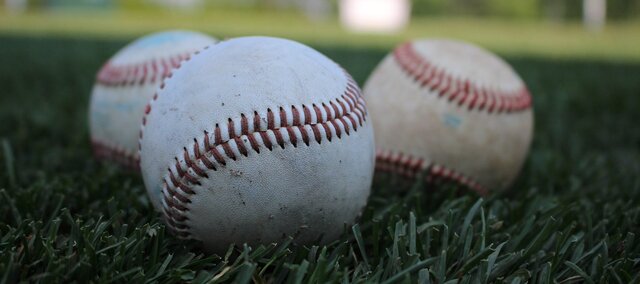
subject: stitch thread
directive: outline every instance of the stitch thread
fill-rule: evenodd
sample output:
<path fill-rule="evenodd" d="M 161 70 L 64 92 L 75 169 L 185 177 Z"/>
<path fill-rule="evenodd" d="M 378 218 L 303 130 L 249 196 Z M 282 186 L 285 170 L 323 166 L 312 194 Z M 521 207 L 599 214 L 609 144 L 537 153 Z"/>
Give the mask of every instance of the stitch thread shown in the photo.
<path fill-rule="evenodd" d="M 181 62 L 187 59 L 194 52 L 191 51 L 173 55 L 165 58 L 155 58 L 141 62 L 130 64 L 116 65 L 110 60 L 101 68 L 96 77 L 96 83 L 104 86 L 117 87 L 137 85 L 143 85 L 149 83 L 154 83 L 161 80 L 169 74 L 172 69 L 180 66 Z"/>
<path fill-rule="evenodd" d="M 479 86 L 468 79 L 460 79 L 444 70 L 444 68 L 437 66 L 432 62 L 418 54 L 415 50 L 411 42 L 406 42 L 393 51 L 393 57 L 402 70 L 418 84 L 423 88 L 427 88 L 436 93 L 438 97 L 445 99 L 460 106 L 466 106 L 470 110 L 485 110 L 490 113 L 510 113 L 522 111 L 529 109 L 532 103 L 529 92 L 525 86 L 514 92 L 509 92 L 487 87 Z"/>
<path fill-rule="evenodd" d="M 434 182 L 437 180 L 453 181 L 470 189 L 481 195 L 485 195 L 489 192 L 474 180 L 454 170 L 435 163 L 430 163 L 421 158 L 404 153 L 378 149 L 376 153 L 376 163 L 375 167 L 377 171 L 388 172 L 400 175 L 414 180 L 420 173 L 425 172 L 426 174 L 425 178 L 427 182 Z"/>
<path fill-rule="evenodd" d="M 136 85 L 152 84 L 163 79 L 168 76 L 173 68 L 179 67 L 182 61 L 188 60 L 193 52 L 185 52 L 187 53 L 177 54 L 166 58 L 152 59 L 135 64 L 121 65 L 113 65 L 110 59 L 101 69 L 96 76 L 96 84 L 111 87 L 119 87 Z M 113 145 L 106 141 L 99 141 L 92 138 L 92 148 L 95 157 L 102 160 L 108 160 L 113 161 L 135 171 L 140 171 L 139 166 L 139 156 L 135 153 L 130 152 L 120 145 Z M 150 111 L 150 107 L 148 103 L 145 107 L 145 114 Z"/>
<path fill-rule="evenodd" d="M 110 145 L 92 138 L 91 142 L 94 156 L 99 160 L 106 160 L 113 161 L 131 170 L 138 172 L 139 171 L 138 162 L 139 164 L 138 157 L 134 154 L 122 147 L 119 147 L 115 145 Z"/>
<path fill-rule="evenodd" d="M 192 186 L 201 185 L 200 180 L 208 178 L 207 170 L 216 171 L 224 167 L 228 163 L 248 156 L 252 151 L 258 154 L 265 149 L 271 151 L 275 146 L 285 149 L 287 145 L 299 148 L 303 143 L 308 146 L 314 141 L 320 145 L 325 139 L 331 142 L 333 136 L 349 135 L 362 127 L 367 115 L 365 103 L 355 81 L 347 73 L 347 87 L 342 95 L 326 103 L 303 105 L 282 106 L 273 109 L 269 108 L 264 112 L 253 111 L 252 118 L 240 113 L 240 127 L 236 127 L 236 120 L 229 118 L 225 124 L 216 124 L 212 132 L 205 131 L 201 139 L 194 138 L 193 145 L 183 148 L 182 161 L 176 157 L 174 162 L 168 167 L 162 190 L 163 215 L 168 227 L 180 238 L 193 239 L 189 231 L 187 212 L 191 197 L 194 193 Z M 265 123 L 263 117 L 267 118 Z"/>
<path fill-rule="evenodd" d="M 141 141 L 143 137 L 143 132 L 147 122 L 147 116 L 151 111 L 153 102 L 157 100 L 158 96 L 157 91 L 153 96 L 151 100 L 145 105 L 144 112 L 140 129 L 138 135 L 138 165 L 140 161 Z M 164 69 L 167 73 L 162 75 L 161 81 L 162 81 L 159 87 L 160 90 L 164 89 L 165 85 L 165 80 L 172 77 L 173 70 L 169 69 Z M 196 51 L 191 55 L 187 55 L 180 63 L 176 65 L 174 69 L 180 68 L 183 63 L 189 61 L 193 56 L 198 55 L 201 51 Z M 209 48 L 209 46 L 206 46 L 202 49 L 205 50 Z"/>

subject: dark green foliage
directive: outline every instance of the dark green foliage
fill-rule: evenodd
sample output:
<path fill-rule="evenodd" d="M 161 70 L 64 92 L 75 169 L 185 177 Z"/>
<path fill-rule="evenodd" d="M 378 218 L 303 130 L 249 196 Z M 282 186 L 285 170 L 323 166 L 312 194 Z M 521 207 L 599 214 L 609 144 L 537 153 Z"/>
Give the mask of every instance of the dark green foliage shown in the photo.
<path fill-rule="evenodd" d="M 412 0 L 412 13 L 417 16 L 431 15 L 446 16 L 455 16 L 466 15 L 495 17 L 515 19 L 524 19 L 545 18 L 555 20 L 571 20 L 575 21 L 580 20 L 583 16 L 583 8 L 584 0 L 519 0 L 515 1 L 505 0 Z M 610 0 L 606 2 L 606 8 L 607 18 L 614 21 L 637 19 L 640 15 L 640 2 L 633 0 Z"/>
<path fill-rule="evenodd" d="M 86 107 L 95 72 L 106 59 L 125 42 L 4 37 L 0 41 L 0 275 L 0 283 L 25 282 L 204 282 L 209 281 L 314 283 L 325 282 L 477 283 L 490 282 L 525 283 L 638 283 L 640 279 L 640 91 L 640 64 L 632 64 L 526 58 L 507 58 L 527 82 L 534 95 L 536 118 L 536 133 L 532 151 L 521 177 L 511 191 L 481 199 L 471 194 L 456 195 L 451 187 L 435 189 L 416 183 L 407 191 L 399 192 L 400 181 L 384 176 L 376 178 L 373 196 L 358 225 L 345 229 L 343 238 L 328 246 L 300 247 L 289 241 L 255 248 L 240 247 L 220 256 L 203 255 L 193 244 L 178 241 L 169 235 L 151 208 L 139 177 L 96 162 L 91 158 L 86 124 Z M 344 65 L 361 84 L 386 51 L 320 46 L 320 50 Z"/>

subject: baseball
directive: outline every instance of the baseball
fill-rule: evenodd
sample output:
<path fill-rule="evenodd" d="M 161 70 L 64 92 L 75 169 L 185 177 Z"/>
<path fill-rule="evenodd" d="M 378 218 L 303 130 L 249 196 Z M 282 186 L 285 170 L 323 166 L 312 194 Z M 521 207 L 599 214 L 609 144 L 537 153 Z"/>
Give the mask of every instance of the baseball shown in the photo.
<path fill-rule="evenodd" d="M 230 244 L 254 244 L 276 242 L 287 236 L 294 236 L 297 243 L 326 242 L 334 240 L 343 232 L 345 224 L 353 223 L 365 205 L 370 191 L 375 159 L 372 127 L 358 87 L 347 72 L 335 63 L 311 48 L 289 40 L 265 37 L 245 37 L 228 40 L 210 47 L 195 55 L 169 76 L 150 104 L 141 131 L 140 145 L 141 171 L 150 198 L 162 213 L 168 227 L 179 237 L 201 241 L 206 250 L 218 252 L 226 250 Z"/>
<path fill-rule="evenodd" d="M 439 179 L 453 181 L 481 194 L 485 194 L 492 190 L 502 190 L 509 186 L 517 176 L 529 150 L 533 132 L 532 103 L 528 90 L 522 80 L 507 63 L 492 53 L 471 44 L 457 41 L 432 39 L 412 41 L 400 45 L 379 64 L 367 81 L 363 89 L 375 131 L 375 140 L 377 148 L 376 169 L 412 178 L 424 171 L 428 180 Z"/>
<path fill-rule="evenodd" d="M 138 162 L 137 156 L 139 127 L 143 117 L 145 107 L 154 94 L 164 78 L 176 67 L 195 52 L 205 47 L 216 43 L 215 39 L 200 33 L 176 30 L 156 33 L 141 38 L 127 45 L 106 62 L 98 73 L 92 92 L 89 109 L 89 123 L 90 133 L 94 154 L 98 159 L 113 161 L 123 166 L 137 170 Z"/>

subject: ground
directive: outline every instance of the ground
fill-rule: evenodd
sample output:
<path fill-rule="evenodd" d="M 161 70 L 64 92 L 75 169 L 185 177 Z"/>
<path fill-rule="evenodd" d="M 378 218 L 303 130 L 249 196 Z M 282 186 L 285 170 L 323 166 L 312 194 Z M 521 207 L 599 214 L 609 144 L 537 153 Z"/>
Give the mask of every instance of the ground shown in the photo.
<path fill-rule="evenodd" d="M 172 238 L 150 206 L 140 177 L 92 159 L 87 130 L 87 103 L 97 68 L 132 37 L 118 38 L 114 36 L 80 39 L 73 36 L 26 36 L 15 33 L 0 35 L 0 217 L 0 282 L 158 282 L 211 281 L 308 283 L 312 282 L 459 283 L 503 282 L 516 283 L 638 283 L 640 279 L 640 114 L 640 53 L 618 45 L 593 47 L 570 46 L 579 54 L 573 57 L 554 45 L 544 50 L 514 47 L 497 39 L 488 45 L 503 54 L 527 83 L 534 97 L 535 121 L 535 140 L 519 180 L 509 191 L 482 198 L 471 193 L 459 193 L 451 186 L 436 188 L 417 183 L 402 192 L 399 181 L 386 176 L 377 176 L 368 206 L 358 224 L 345 230 L 343 238 L 327 246 L 299 246 L 290 242 L 251 248 L 242 246 L 224 255 L 206 255 L 189 243 Z M 307 41 L 344 66 L 361 85 L 394 41 L 354 43 L 341 37 L 331 42 Z M 632 33 L 617 30 L 611 33 L 633 37 Z"/>

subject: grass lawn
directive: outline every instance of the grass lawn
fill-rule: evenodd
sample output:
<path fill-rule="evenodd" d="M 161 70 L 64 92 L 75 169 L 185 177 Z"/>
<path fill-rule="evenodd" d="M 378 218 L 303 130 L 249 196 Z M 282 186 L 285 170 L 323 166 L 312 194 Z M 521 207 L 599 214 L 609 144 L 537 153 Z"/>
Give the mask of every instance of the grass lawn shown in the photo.
<path fill-rule="evenodd" d="M 343 238 L 327 246 L 301 247 L 289 241 L 254 248 L 240 247 L 224 255 L 205 255 L 188 243 L 176 240 L 166 230 L 147 199 L 140 177 L 93 160 L 87 131 L 87 104 L 95 73 L 102 63 L 127 42 L 123 39 L 78 39 L 70 37 L 32 37 L 5 35 L 0 37 L 0 237 L 0 283 L 33 282 L 206 282 L 268 283 L 272 282 L 307 283 L 331 282 L 470 283 L 496 282 L 521 283 L 640 283 L 640 76 L 637 51 L 613 45 L 608 49 L 566 45 L 585 52 L 574 57 L 549 43 L 547 48 L 536 52 L 523 38 L 513 47 L 493 35 L 492 49 L 503 52 L 528 84 L 534 97 L 536 130 L 532 151 L 517 183 L 510 191 L 482 199 L 472 194 L 453 194 L 453 188 L 432 188 L 419 183 L 399 193 L 399 181 L 383 176 L 376 178 L 372 196 L 359 224 L 345 229 Z M 309 34 L 306 40 L 347 68 L 361 84 L 387 51 L 392 39 L 363 36 L 361 43 L 337 35 L 335 42 L 324 42 L 322 32 L 315 41 Z M 0 16 L 0 30 L 18 32 L 6 25 L 8 19 Z M 563 34 L 551 32 L 552 39 Z M 132 35 L 145 29 L 130 31 Z"/>

